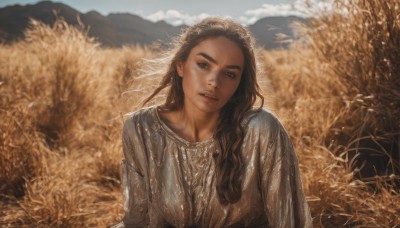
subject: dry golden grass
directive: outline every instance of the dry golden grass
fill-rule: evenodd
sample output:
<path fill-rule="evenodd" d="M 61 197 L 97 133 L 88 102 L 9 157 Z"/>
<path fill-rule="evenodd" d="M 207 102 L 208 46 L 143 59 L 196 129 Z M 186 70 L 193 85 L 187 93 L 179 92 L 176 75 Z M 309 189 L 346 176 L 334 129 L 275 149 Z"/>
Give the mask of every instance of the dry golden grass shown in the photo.
<path fill-rule="evenodd" d="M 361 177 L 370 177 L 375 174 L 381 175 L 400 174 L 400 168 L 392 158 L 396 157 L 399 161 L 400 103 L 400 79 L 399 75 L 400 69 L 400 3 L 395 0 L 388 1 L 355 1 L 349 2 L 337 1 L 338 12 L 348 12 L 344 14 L 335 13 L 320 19 L 312 20 L 312 29 L 307 31 L 312 49 L 322 62 L 328 64 L 331 69 L 342 83 L 346 85 L 343 91 L 343 98 L 347 103 L 347 108 L 338 118 L 333 128 L 337 129 L 329 138 L 336 138 L 336 145 L 344 145 L 342 155 L 353 157 L 358 154 L 362 157 L 388 157 L 388 167 L 375 164 L 377 170 L 373 170 L 370 163 L 365 164 L 364 172 L 357 174 Z M 353 165 L 360 165 L 355 160 Z M 365 146 L 369 149 L 360 149 Z"/>
<path fill-rule="evenodd" d="M 1 46 L 0 59 L 1 126 L 0 179 L 0 225 L 8 224 L 14 226 L 27 225 L 71 227 L 79 225 L 100 226 L 109 225 L 118 221 L 122 215 L 121 196 L 119 189 L 119 164 L 122 158 L 120 140 L 120 134 L 124 113 L 134 109 L 134 98 L 123 97 L 122 93 L 131 82 L 140 59 L 153 54 L 148 49 L 137 47 L 128 47 L 118 50 L 114 50 L 101 48 L 80 29 L 69 26 L 59 19 L 51 29 L 35 20 L 31 29 L 27 31 L 25 40 L 8 46 Z"/>
<path fill-rule="evenodd" d="M 150 58 L 156 54 L 152 49 L 139 47 L 126 47 L 119 49 L 108 49 L 100 47 L 95 41 L 87 37 L 82 29 L 71 27 L 59 19 L 51 29 L 36 21 L 26 33 L 26 39 L 13 44 L 0 46 L 0 185 L 0 226 L 81 227 L 104 227 L 116 223 L 123 216 L 119 177 L 119 164 L 122 158 L 120 134 L 125 113 L 137 109 L 144 96 L 147 96 L 157 82 L 157 77 L 142 78 L 138 77 L 143 58 Z M 399 73 L 400 45 L 400 6 L 397 0 L 337 2 L 337 12 L 348 12 L 344 14 L 330 14 L 314 19 L 309 28 L 303 29 L 303 39 L 293 44 L 289 50 L 263 51 L 262 58 L 266 76 L 260 79 L 270 109 L 278 114 L 290 134 L 299 157 L 303 183 L 316 227 L 358 226 L 363 227 L 394 227 L 400 225 L 400 196 L 396 180 L 400 179 L 393 152 L 385 145 L 399 143 L 400 119 Z M 380 172 L 378 177 L 361 178 L 361 171 L 356 169 L 358 154 L 365 152 L 362 146 L 381 154 L 388 154 L 387 169 Z"/>
<path fill-rule="evenodd" d="M 396 1 L 336 1 L 336 11 L 345 13 L 323 14 L 311 21 L 311 25 L 303 29 L 303 40 L 294 44 L 289 51 L 265 52 L 266 70 L 273 86 L 277 103 L 273 107 L 285 123 L 296 147 L 299 157 L 306 193 L 309 198 L 315 225 L 325 227 L 350 226 L 373 227 L 392 227 L 400 225 L 400 220 L 397 215 L 400 214 L 399 173 L 400 96 L 399 92 L 400 84 L 400 3 Z M 360 170 L 364 161 L 365 166 Z"/>

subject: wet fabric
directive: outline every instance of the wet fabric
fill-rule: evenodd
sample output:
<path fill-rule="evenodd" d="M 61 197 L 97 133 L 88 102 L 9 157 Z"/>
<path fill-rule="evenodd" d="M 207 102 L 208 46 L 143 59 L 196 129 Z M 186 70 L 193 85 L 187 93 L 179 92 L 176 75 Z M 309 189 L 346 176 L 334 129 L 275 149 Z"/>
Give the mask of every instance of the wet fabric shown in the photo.
<path fill-rule="evenodd" d="M 242 124 L 246 132 L 242 150 L 245 168 L 242 190 L 242 196 L 239 201 L 233 204 L 224 205 L 220 204 L 216 190 L 215 164 L 213 158 L 219 151 L 216 141 L 212 138 L 205 141 L 193 143 L 189 142 L 175 134 L 159 117 L 157 107 L 153 106 L 132 113 L 125 122 L 122 134 L 123 150 L 125 158 L 121 164 L 121 174 L 125 214 L 123 220 L 117 227 L 276 227 L 312 227 L 312 220 L 302 188 L 296 155 L 287 133 L 276 117 L 266 110 L 249 112 Z"/>

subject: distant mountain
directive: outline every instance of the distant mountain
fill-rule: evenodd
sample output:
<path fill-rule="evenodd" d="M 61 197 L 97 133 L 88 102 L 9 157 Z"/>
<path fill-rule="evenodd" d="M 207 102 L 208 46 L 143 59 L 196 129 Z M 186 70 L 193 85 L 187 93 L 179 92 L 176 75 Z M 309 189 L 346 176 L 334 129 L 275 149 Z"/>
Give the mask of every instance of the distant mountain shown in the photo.
<path fill-rule="evenodd" d="M 249 30 L 250 30 L 260 46 L 262 46 L 267 49 L 271 49 L 279 47 L 285 48 L 291 40 L 295 39 L 291 26 L 293 22 L 300 22 L 305 23 L 307 20 L 299 17 L 291 16 L 286 17 L 269 17 L 263 18 L 259 20 L 255 23 L 249 26 Z"/>
<path fill-rule="evenodd" d="M 94 37 L 104 46 L 117 47 L 134 43 L 145 45 L 158 41 L 167 42 L 173 37 L 180 33 L 186 26 L 173 26 L 163 21 L 154 23 L 132 14 L 122 13 L 111 14 L 104 16 L 94 10 L 86 13 L 82 13 L 64 4 L 48 1 L 42 1 L 32 5 L 16 5 L 0 8 L 0 39 L 7 43 L 23 38 L 23 32 L 28 26 L 29 18 L 34 18 L 43 22 L 48 25 L 52 25 L 56 18 L 54 12 L 65 19 L 68 24 L 76 25 L 79 24 L 78 19 L 87 27 L 89 36 Z M 276 33 L 283 33 L 289 36 L 293 36 L 289 26 L 290 22 L 296 19 L 302 20 L 294 17 L 275 17 L 271 18 L 267 17 L 260 20 L 254 24 L 249 26 L 249 30 L 253 33 L 259 45 L 269 48 L 284 47 L 286 46 L 276 43 Z"/>
<path fill-rule="evenodd" d="M 104 16 L 95 11 L 91 11 L 84 14 L 64 4 L 47 1 L 42 1 L 34 5 L 16 5 L 0 8 L 0 33 L 5 41 L 9 42 L 23 37 L 23 30 L 28 27 L 29 18 L 34 18 L 43 22 L 48 25 L 52 25 L 56 18 L 53 11 L 56 11 L 59 16 L 63 17 L 68 24 L 78 25 L 78 17 L 85 26 L 89 28 L 88 34 L 92 37 L 96 37 L 99 42 L 106 46 L 117 47 L 127 44 L 139 43 L 142 44 L 149 44 L 156 41 L 166 41 L 181 31 L 185 26 L 173 26 L 163 22 L 154 23 L 135 15 L 127 14 L 111 14 Z"/>

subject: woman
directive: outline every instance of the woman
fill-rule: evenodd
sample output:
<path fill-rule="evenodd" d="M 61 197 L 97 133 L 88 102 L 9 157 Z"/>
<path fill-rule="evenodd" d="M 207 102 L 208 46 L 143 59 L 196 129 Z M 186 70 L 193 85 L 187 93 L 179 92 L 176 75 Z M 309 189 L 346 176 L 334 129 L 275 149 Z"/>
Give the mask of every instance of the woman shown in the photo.
<path fill-rule="evenodd" d="M 181 36 L 167 70 L 162 79 L 160 85 L 145 102 L 149 101 L 163 89 L 168 88 L 165 104 L 142 109 L 129 116 L 123 128 L 123 150 L 125 159 L 122 163 L 122 186 L 125 199 L 125 216 L 119 226 L 132 227 L 311 227 L 312 222 L 307 203 L 305 199 L 300 180 L 297 159 L 288 136 L 276 117 L 262 108 L 264 102 L 256 80 L 257 72 L 253 38 L 244 27 L 228 19 L 208 18 L 188 28 Z M 260 108 L 252 109 L 258 97 L 261 102 Z"/>

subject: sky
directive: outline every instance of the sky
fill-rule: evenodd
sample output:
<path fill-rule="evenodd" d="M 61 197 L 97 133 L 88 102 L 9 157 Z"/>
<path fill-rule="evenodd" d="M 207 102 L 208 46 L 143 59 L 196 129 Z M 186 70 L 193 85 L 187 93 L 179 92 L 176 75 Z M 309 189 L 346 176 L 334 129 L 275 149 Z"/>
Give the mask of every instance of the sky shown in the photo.
<path fill-rule="evenodd" d="M 111 13 L 129 13 L 137 15 L 154 22 L 164 20 L 171 24 L 176 25 L 185 24 L 190 25 L 208 16 L 216 16 L 229 17 L 245 25 L 252 24 L 261 18 L 268 16 L 286 16 L 290 15 L 299 16 L 305 16 L 311 13 L 309 9 L 305 6 L 305 1 L 318 8 L 329 8 L 329 3 L 319 0 L 224 0 L 57 0 L 56 2 L 61 2 L 70 6 L 83 13 L 94 10 L 104 15 Z M 31 4 L 35 4 L 39 0 L 0 0 L 0 8 L 11 5 L 18 4 L 22 5 Z"/>

